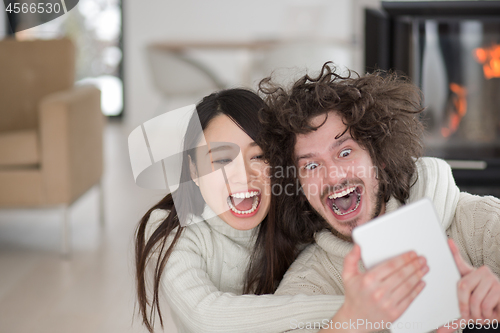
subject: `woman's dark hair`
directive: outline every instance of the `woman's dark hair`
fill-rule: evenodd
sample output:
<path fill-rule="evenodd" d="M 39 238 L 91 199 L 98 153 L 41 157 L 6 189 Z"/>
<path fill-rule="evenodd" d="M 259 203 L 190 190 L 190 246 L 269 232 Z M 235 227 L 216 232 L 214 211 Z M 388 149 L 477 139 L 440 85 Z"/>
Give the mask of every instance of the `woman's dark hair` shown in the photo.
<path fill-rule="evenodd" d="M 416 169 L 415 160 L 422 155 L 422 141 L 423 127 L 418 118 L 418 114 L 422 111 L 420 90 L 406 78 L 391 72 L 380 71 L 361 77 L 350 70 L 346 76 L 338 75 L 331 63 L 326 62 L 317 77 L 303 76 L 288 90 L 272 82 L 271 78 L 262 79 L 259 90 L 266 96 L 267 107 L 260 112 L 260 119 L 264 127 L 260 143 L 264 149 L 264 157 L 269 162 L 272 174 L 276 174 L 278 168 L 282 170 L 290 168 L 296 170 L 294 155 L 297 134 L 305 134 L 318 129 L 310 124 L 311 119 L 318 115 L 326 115 L 330 112 L 336 112 L 341 118 L 352 138 L 361 146 L 367 150 L 378 173 L 379 187 L 385 202 L 392 196 L 403 203 L 408 198 L 413 176 Z M 301 240 L 307 242 L 312 240 L 314 233 L 327 227 L 324 222 L 309 204 L 301 189 L 296 174 L 287 173 L 281 177 L 271 177 L 272 186 L 283 188 L 291 187 L 295 196 L 278 196 L 275 211 L 281 218 L 276 220 L 277 228 L 285 228 L 291 237 L 295 235 Z"/>
<path fill-rule="evenodd" d="M 202 198 L 200 190 L 190 178 L 189 158 L 196 164 L 195 149 L 188 149 L 196 146 L 201 137 L 200 129 L 205 130 L 213 119 L 220 115 L 226 115 L 257 143 L 261 128 L 258 118 L 258 111 L 264 107 L 264 101 L 256 94 L 246 89 L 229 89 L 214 93 L 206 97 L 196 106 L 196 110 L 189 122 L 184 140 L 184 150 L 180 184 L 178 189 L 165 197 L 150 209 L 142 218 L 136 231 L 135 253 L 138 301 L 140 314 L 143 322 L 149 331 L 153 332 L 155 312 L 157 312 L 163 328 L 159 297 L 160 280 L 168 259 L 186 224 L 180 223 L 189 214 L 200 215 L 203 211 L 205 203 Z M 261 223 L 258 232 L 254 249 L 248 269 L 248 275 L 245 285 L 244 293 L 269 293 L 273 292 L 293 259 L 282 261 L 275 259 L 279 256 L 285 256 L 289 257 L 295 255 L 294 244 L 285 240 L 279 250 L 273 250 L 277 247 L 268 247 L 267 253 L 260 251 L 265 243 L 270 244 L 267 234 L 270 217 L 268 216 Z M 146 239 L 150 215 L 156 208 L 169 211 L 168 215 L 152 233 L 150 237 Z M 152 300 L 148 297 L 146 269 L 153 254 L 157 255 L 154 270 Z M 175 233 L 172 241 L 167 243 L 167 238 L 171 233 Z M 271 212 L 273 205 L 271 197 Z"/>

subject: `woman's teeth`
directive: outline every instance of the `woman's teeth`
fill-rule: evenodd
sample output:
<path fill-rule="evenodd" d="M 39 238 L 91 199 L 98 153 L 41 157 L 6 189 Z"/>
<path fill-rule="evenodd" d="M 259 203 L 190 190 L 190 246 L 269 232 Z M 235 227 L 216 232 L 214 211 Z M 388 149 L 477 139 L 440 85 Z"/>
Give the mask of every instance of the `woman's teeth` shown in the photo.
<path fill-rule="evenodd" d="M 255 211 L 259 203 L 259 195 L 258 197 L 259 192 L 257 191 L 253 191 L 251 192 L 242 193 L 237 193 L 230 195 L 227 200 L 230 209 L 234 212 L 238 214 L 249 214 Z M 240 199 L 251 198 L 253 197 L 253 201 L 252 205 L 250 209 L 245 211 L 238 210 L 233 204 L 231 198 L 231 197 Z"/>
<path fill-rule="evenodd" d="M 253 191 L 249 192 L 242 192 L 229 195 L 234 198 L 241 198 L 241 199 L 253 197 L 259 194 L 259 192 L 257 191 Z"/>

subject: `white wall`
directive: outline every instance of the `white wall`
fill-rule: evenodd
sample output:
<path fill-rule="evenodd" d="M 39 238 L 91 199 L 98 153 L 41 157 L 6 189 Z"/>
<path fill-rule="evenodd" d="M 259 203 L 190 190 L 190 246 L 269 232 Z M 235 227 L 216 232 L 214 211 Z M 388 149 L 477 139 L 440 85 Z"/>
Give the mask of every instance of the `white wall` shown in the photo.
<path fill-rule="evenodd" d="M 145 0 L 141 1 L 124 1 L 125 66 L 126 102 L 126 123 L 132 128 L 151 118 L 160 102 L 160 97 L 152 84 L 145 56 L 145 46 L 152 42 L 167 41 L 250 41 L 260 39 L 295 39 L 299 38 L 325 40 L 344 48 L 352 54 L 353 60 L 349 66 L 357 70 L 363 69 L 359 58 L 362 39 L 356 35 L 363 29 L 355 26 L 361 24 L 359 16 L 362 11 L 360 6 L 367 2 L 377 5 L 380 0 L 310 0 L 306 1 L 288 0 L 254 0 L 250 1 L 234 0 L 185 0 L 181 1 L 167 0 Z M 245 56 L 237 52 L 206 55 L 207 59 L 220 76 L 233 86 L 241 84 L 239 70 L 242 60 Z"/>

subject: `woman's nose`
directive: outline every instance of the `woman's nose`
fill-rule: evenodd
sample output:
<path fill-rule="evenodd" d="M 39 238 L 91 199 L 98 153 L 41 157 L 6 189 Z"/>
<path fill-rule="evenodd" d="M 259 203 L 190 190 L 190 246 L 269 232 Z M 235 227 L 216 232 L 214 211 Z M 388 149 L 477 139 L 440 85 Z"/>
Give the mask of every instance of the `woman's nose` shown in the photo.
<path fill-rule="evenodd" d="M 251 176 L 251 169 L 245 162 L 243 158 L 241 152 L 233 161 L 230 166 L 226 167 L 227 177 L 228 175 L 228 180 L 230 184 L 236 184 L 245 185 L 249 183 Z"/>

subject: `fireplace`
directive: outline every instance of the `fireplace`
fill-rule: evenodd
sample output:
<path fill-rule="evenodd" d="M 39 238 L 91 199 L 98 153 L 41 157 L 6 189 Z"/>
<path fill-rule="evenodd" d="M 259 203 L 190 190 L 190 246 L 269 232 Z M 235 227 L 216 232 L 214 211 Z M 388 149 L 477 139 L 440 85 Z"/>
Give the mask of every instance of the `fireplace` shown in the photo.
<path fill-rule="evenodd" d="M 396 70 L 409 76 L 423 90 L 426 109 L 421 118 L 427 129 L 425 141 L 426 155 L 440 157 L 449 161 L 458 184 L 464 186 L 500 186 L 500 1 L 459 1 L 397 2 L 382 2 L 382 10 L 366 9 L 365 14 L 366 23 L 365 38 L 365 64 L 367 73 L 377 69 Z"/>

